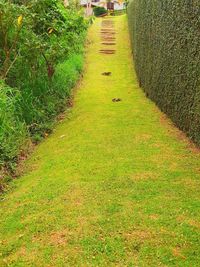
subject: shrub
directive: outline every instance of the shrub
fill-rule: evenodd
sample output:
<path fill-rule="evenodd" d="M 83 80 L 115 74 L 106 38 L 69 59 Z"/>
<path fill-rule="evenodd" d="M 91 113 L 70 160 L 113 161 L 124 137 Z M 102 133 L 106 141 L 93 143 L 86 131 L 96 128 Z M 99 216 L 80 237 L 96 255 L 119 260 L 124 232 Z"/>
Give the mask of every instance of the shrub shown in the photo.
<path fill-rule="evenodd" d="M 54 118 L 62 111 L 63 111 L 70 96 L 72 88 L 77 80 L 82 69 L 83 53 L 83 47 L 88 23 L 79 12 L 74 7 L 65 9 L 62 1 L 58 0 L 31 1 L 17 0 L 0 0 L 0 105 L 0 178 L 3 169 L 13 169 L 17 161 L 18 156 L 21 150 L 26 144 L 27 137 L 31 137 L 36 142 L 40 141 L 45 135 L 51 131 Z"/>
<path fill-rule="evenodd" d="M 98 17 L 99 16 L 106 14 L 107 14 L 107 10 L 103 7 L 97 7 L 99 6 L 93 8 L 94 14 L 94 15 Z"/>
<path fill-rule="evenodd" d="M 70 97 L 72 88 L 75 84 L 77 80 L 82 69 L 83 61 L 83 54 L 75 54 L 70 56 L 67 60 L 61 63 L 57 64 L 54 75 L 50 81 L 47 76 L 40 77 L 32 82 L 30 81 L 23 85 L 21 106 L 24 120 L 28 126 L 34 141 L 40 140 L 45 134 L 51 132 L 52 124 L 52 119 L 57 115 L 64 110 L 68 98 Z"/>
<path fill-rule="evenodd" d="M 162 111 L 166 112 L 179 128 L 183 130 L 196 142 L 200 145 L 200 51 L 199 22 L 199 1 L 175 0 L 133 0 L 129 3 L 128 10 L 128 18 L 136 70 L 139 82 L 148 96 L 155 101 Z"/>

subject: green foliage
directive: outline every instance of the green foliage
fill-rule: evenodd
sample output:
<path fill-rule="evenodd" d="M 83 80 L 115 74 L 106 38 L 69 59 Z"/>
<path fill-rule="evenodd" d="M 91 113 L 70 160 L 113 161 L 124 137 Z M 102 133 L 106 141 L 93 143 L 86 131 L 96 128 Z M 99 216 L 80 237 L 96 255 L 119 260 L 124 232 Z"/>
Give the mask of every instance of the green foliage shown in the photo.
<path fill-rule="evenodd" d="M 73 54 L 75 55 L 71 55 L 69 59 L 57 65 L 55 69 L 55 73 L 50 81 L 47 76 L 39 77 L 32 81 L 30 80 L 23 84 L 23 89 L 21 92 L 23 101 L 21 105 L 23 113 L 23 117 L 26 123 L 29 127 L 29 130 L 35 141 L 35 135 L 37 135 L 37 140 L 39 135 L 43 136 L 46 133 L 51 131 L 51 120 L 63 110 L 67 100 L 70 96 L 71 90 L 77 80 L 82 69 L 82 55 Z"/>
<path fill-rule="evenodd" d="M 82 68 L 82 55 L 86 29 L 88 24 L 78 10 L 73 7 L 65 10 L 62 1 L 56 0 L 32 1 L 18 0 L 0 0 L 0 105 L 0 169 L 16 161 L 19 153 L 27 137 L 30 136 L 36 142 L 40 141 L 42 137 L 51 131 L 52 126 L 52 122 L 56 115 L 63 110 L 70 95 L 71 88 L 73 87 L 79 75 Z"/>
<path fill-rule="evenodd" d="M 0 168 L 4 164 L 8 164 L 9 161 L 13 162 L 18 154 L 20 149 L 23 145 L 27 134 L 27 130 L 22 118 L 22 112 L 20 104 L 21 100 L 21 96 L 19 91 L 15 89 L 11 88 L 6 85 L 0 80 Z"/>
<path fill-rule="evenodd" d="M 200 44 L 199 27 L 200 19 L 199 14 L 200 8 L 198 0 L 191 1 L 173 0 L 132 0 L 129 5 L 128 9 L 129 25 L 132 43 L 136 69 L 140 85 L 142 86 L 148 96 L 157 103 L 160 108 L 170 116 L 170 118 L 196 142 L 200 145 L 200 49 Z"/>
<path fill-rule="evenodd" d="M 14 75 L 21 84 L 22 80 L 21 76 L 25 66 L 30 78 L 34 78 L 35 73 L 40 72 L 40 68 L 45 64 L 47 73 L 50 78 L 53 76 L 56 64 L 62 60 L 65 60 L 70 53 L 79 52 L 80 48 L 82 45 L 84 35 L 83 34 L 87 26 L 82 16 L 79 15 L 74 9 L 70 10 L 66 10 L 59 5 L 59 1 L 55 0 L 35 1 L 29 1 L 27 6 L 19 3 L 21 1 L 17 1 L 17 4 L 12 4 L 4 0 L 0 0 L 1 13 L 0 14 L 0 23 L 2 26 L 0 29 L 1 44 L 0 42 L 0 52 L 2 55 L 0 73 L 0 77 L 9 81 L 14 87 L 13 80 Z M 11 71 L 16 72 L 16 73 L 9 75 Z M 21 25 L 18 20 L 21 16 Z M 24 67 L 19 71 L 20 66 Z M 19 65 L 19 67 L 14 66 Z"/>
<path fill-rule="evenodd" d="M 103 15 L 107 13 L 107 11 L 104 7 L 100 7 L 96 6 L 98 7 L 94 7 L 93 12 L 94 10 L 94 15 L 98 17 L 99 16 Z"/>

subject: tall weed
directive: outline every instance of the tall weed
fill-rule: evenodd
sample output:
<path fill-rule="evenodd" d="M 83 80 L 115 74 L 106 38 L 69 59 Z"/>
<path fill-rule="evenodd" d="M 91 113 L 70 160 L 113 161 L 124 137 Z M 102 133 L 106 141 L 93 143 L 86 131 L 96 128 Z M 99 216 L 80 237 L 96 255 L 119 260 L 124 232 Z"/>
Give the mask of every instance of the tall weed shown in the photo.
<path fill-rule="evenodd" d="M 28 135 L 25 123 L 23 119 L 22 110 L 20 105 L 22 100 L 20 92 L 16 89 L 11 88 L 6 85 L 3 81 L 0 81 L 0 168 L 4 166 L 10 167 L 11 169 L 13 165 L 20 150 L 23 146 Z"/>

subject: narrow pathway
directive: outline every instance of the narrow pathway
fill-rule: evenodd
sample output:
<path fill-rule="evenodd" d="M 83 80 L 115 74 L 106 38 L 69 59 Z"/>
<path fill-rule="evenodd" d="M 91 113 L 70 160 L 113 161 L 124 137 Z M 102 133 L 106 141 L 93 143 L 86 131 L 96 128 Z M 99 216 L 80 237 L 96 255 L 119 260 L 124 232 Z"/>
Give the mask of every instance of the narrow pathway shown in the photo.
<path fill-rule="evenodd" d="M 13 182 L 13 189 L 5 195 L 1 207 L 1 259 L 0 266 L 34 266 L 39 267 L 54 266 L 137 266 L 141 267 L 172 266 L 200 266 L 200 167 L 199 154 L 143 93 L 138 86 L 133 68 L 132 58 L 128 35 L 126 16 L 98 19 L 90 29 L 86 57 L 86 66 L 84 76 L 76 93 L 72 110 L 66 113 L 66 117 L 56 128 L 53 134 L 36 149 L 27 165 L 27 174 Z"/>

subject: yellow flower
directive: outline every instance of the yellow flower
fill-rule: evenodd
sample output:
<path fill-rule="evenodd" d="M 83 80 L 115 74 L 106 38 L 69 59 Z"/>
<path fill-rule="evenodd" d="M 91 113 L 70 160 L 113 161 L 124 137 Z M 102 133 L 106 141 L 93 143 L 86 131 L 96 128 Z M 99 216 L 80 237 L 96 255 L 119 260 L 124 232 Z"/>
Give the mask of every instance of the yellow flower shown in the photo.
<path fill-rule="evenodd" d="M 20 27 L 22 23 L 23 17 L 24 16 L 20 15 L 17 20 L 17 23 L 19 27 Z"/>

